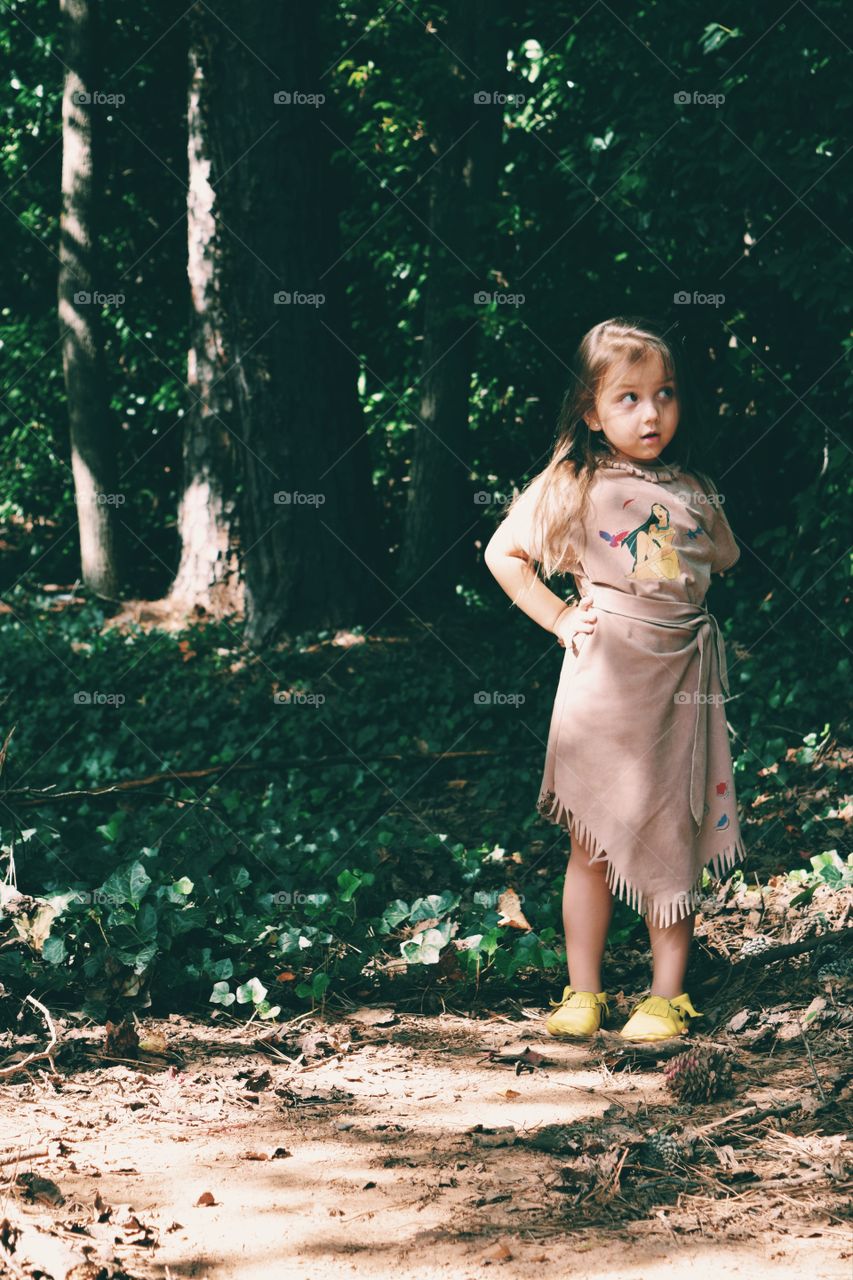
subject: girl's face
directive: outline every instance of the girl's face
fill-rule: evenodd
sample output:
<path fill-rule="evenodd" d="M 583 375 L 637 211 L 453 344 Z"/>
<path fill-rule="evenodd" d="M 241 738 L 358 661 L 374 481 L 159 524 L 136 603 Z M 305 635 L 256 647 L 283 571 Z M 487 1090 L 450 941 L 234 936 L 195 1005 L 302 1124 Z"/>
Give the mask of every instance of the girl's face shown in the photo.
<path fill-rule="evenodd" d="M 679 421 L 678 390 L 674 381 L 666 378 L 662 360 L 657 353 L 650 353 L 643 361 L 633 365 L 619 364 L 608 370 L 597 398 L 595 410 L 584 417 L 591 429 L 602 431 L 618 455 L 625 459 L 646 462 L 654 461 L 674 437 Z"/>

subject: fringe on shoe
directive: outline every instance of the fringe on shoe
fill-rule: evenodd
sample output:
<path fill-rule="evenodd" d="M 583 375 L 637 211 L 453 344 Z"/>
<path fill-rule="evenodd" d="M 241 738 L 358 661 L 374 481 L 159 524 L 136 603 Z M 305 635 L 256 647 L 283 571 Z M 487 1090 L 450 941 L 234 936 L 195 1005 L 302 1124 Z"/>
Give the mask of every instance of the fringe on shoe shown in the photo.
<path fill-rule="evenodd" d="M 692 887 L 668 900 L 650 898 L 641 891 L 638 886 L 619 873 L 594 834 L 579 817 L 573 814 L 553 790 L 540 794 L 536 809 L 542 817 L 561 826 L 590 852 L 590 862 L 605 861 L 607 884 L 615 897 L 625 902 L 640 914 L 646 915 L 654 927 L 668 927 L 698 908 L 705 893 L 702 887 L 704 867 Z M 706 866 L 717 880 L 723 879 L 747 854 L 742 834 L 736 841 L 714 855 Z"/>

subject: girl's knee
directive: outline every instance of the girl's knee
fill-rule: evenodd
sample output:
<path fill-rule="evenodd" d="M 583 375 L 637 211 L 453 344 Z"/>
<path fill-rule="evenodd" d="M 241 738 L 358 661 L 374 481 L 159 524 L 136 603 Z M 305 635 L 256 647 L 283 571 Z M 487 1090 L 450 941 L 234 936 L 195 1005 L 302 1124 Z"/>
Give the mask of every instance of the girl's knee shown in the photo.
<path fill-rule="evenodd" d="M 594 862 L 590 860 L 591 855 L 585 847 L 573 841 L 570 856 L 570 861 L 577 868 L 588 874 L 599 876 L 605 875 L 607 866 L 606 860 L 600 859 Z"/>

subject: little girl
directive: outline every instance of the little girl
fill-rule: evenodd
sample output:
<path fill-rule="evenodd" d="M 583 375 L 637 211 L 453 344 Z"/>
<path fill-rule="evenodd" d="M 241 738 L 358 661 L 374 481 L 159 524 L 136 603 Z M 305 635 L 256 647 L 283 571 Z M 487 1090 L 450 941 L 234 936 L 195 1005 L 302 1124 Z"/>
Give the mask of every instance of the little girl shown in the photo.
<path fill-rule="evenodd" d="M 688 1018 L 700 1017 L 683 986 L 705 867 L 719 878 L 744 857 L 723 701 L 728 689 L 724 641 L 715 618 L 702 607 L 712 573 L 729 569 L 740 555 L 713 482 L 694 462 L 699 442 L 695 398 L 682 349 L 660 326 L 634 318 L 616 318 L 597 324 L 584 336 L 574 357 L 573 382 L 563 402 L 557 444 L 547 466 L 514 501 L 486 548 L 486 564 L 516 605 L 556 637 L 566 650 L 552 714 L 538 811 L 570 832 L 570 854 L 562 899 L 569 982 L 545 1025 L 551 1035 L 592 1037 L 609 1015 L 606 992 L 601 989 L 601 966 L 615 894 L 646 916 L 653 958 L 651 994 L 638 1004 L 620 1034 L 631 1040 L 653 1040 L 686 1033 Z M 537 572 L 540 563 L 546 579 L 558 572 L 572 574 L 582 599 L 570 605 L 548 588 Z"/>

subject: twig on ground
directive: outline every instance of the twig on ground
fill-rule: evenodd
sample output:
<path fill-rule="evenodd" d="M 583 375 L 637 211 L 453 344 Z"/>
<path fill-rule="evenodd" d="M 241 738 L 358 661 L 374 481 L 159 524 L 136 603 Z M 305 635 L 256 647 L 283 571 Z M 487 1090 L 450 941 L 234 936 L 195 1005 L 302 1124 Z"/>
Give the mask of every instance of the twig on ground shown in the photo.
<path fill-rule="evenodd" d="M 314 757 L 296 756 L 277 761 L 239 764 L 227 762 L 188 770 L 176 770 L 105 784 L 99 787 L 54 791 L 49 787 L 39 788 L 23 787 L 6 789 L 6 800 L 17 809 L 28 809 L 67 800 L 94 798 L 117 793 L 137 792 L 162 783 L 203 780 L 224 773 L 278 773 L 284 770 L 301 767 L 310 770 L 323 766 L 342 764 L 351 765 L 353 757 L 350 752 Z M 394 763 L 404 765 L 422 765 L 426 761 L 456 761 L 466 759 L 488 759 L 521 754 L 529 750 L 526 745 L 501 748 L 486 748 L 455 752 L 381 753 L 370 757 L 373 763 Z M 186 803 L 199 803 L 195 800 Z"/>
<path fill-rule="evenodd" d="M 33 1062 L 46 1059 L 51 1063 L 51 1067 L 55 1072 L 56 1068 L 53 1059 L 53 1052 L 58 1042 L 58 1038 L 54 1024 L 49 1012 L 39 1000 L 29 994 L 24 998 L 39 1011 L 46 1022 L 51 1038 L 49 1045 L 44 1049 L 28 1055 L 19 1062 L 0 1068 L 0 1077 L 10 1076 L 27 1067 Z"/>
<path fill-rule="evenodd" d="M 708 1123 L 694 1130 L 696 1136 L 702 1135 L 718 1127 L 729 1123 L 744 1116 L 750 1116 L 750 1125 L 771 1116 L 783 1116 L 801 1108 L 802 1103 L 798 1101 L 774 1107 L 759 1108 L 758 1104 L 752 1104 Z"/>
<path fill-rule="evenodd" d="M 822 1103 L 826 1101 L 826 1097 L 817 1074 L 810 1045 L 801 1020 L 797 1017 L 801 1037 L 805 1046 L 809 1062 Z"/>
<path fill-rule="evenodd" d="M 14 1147 L 3 1148 L 0 1152 L 0 1168 L 8 1167 L 20 1161 L 43 1157 L 49 1154 L 49 1147 L 45 1146 L 22 1149 Z"/>

